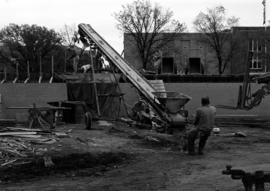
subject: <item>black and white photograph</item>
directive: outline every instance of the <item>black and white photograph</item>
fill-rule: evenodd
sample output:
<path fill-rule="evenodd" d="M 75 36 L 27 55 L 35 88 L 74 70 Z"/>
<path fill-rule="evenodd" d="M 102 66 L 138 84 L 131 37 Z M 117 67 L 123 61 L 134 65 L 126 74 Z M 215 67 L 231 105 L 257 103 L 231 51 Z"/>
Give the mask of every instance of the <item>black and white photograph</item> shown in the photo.
<path fill-rule="evenodd" d="M 91 0 L 0 0 L 0 190 L 7 191 L 216 191 L 270 191 L 270 95 L 270 22 L 270 0 Z"/>

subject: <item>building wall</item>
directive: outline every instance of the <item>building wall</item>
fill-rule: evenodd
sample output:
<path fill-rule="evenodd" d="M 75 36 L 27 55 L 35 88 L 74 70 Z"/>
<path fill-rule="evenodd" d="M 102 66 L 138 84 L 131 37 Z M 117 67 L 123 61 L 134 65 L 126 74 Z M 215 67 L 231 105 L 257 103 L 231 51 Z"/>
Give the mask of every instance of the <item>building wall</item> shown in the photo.
<path fill-rule="evenodd" d="M 185 69 L 190 67 L 189 66 L 189 58 L 199 58 L 201 63 L 204 70 L 203 74 L 216 74 L 217 72 L 217 62 L 216 57 L 214 51 L 210 48 L 208 44 L 207 44 L 202 41 L 203 37 L 202 34 L 196 33 L 186 33 L 184 34 L 179 35 L 179 37 L 175 40 L 174 45 L 174 47 L 170 50 L 168 51 L 173 51 L 173 49 L 178 50 L 177 55 L 175 55 L 175 61 L 180 72 L 178 73 L 182 74 L 185 73 Z"/>
<path fill-rule="evenodd" d="M 178 74 L 183 74 L 189 63 L 189 58 L 199 58 L 202 64 L 204 69 L 204 73 L 209 75 L 218 74 L 218 61 L 215 54 L 214 50 L 206 43 L 204 43 L 205 39 L 204 35 L 200 33 L 182 33 L 176 35 L 176 40 L 170 43 L 165 47 L 161 51 L 163 52 L 163 56 L 169 56 L 174 57 L 174 62 L 177 67 Z M 229 53 L 230 48 L 229 44 L 234 42 L 234 48 L 232 52 L 232 59 L 228 63 L 225 70 L 224 74 L 241 74 L 245 72 L 245 68 L 248 62 L 248 56 L 249 46 L 250 40 L 260 41 L 263 51 L 266 43 L 266 51 L 265 58 L 263 58 L 263 67 L 260 69 L 252 69 L 251 72 L 261 72 L 270 71 L 270 27 L 234 27 L 231 29 L 231 33 L 226 33 L 233 38 L 228 38 L 228 44 L 225 45 L 225 54 Z M 136 44 L 129 34 L 124 34 L 124 41 L 125 59 L 134 66 L 138 69 L 142 69 L 142 64 L 140 60 L 140 57 L 137 51 Z M 258 54 L 262 54 L 265 52 L 261 52 Z M 266 69 L 264 66 L 266 64 Z M 264 55 L 260 56 L 264 57 Z"/>
<path fill-rule="evenodd" d="M 1 103 L 0 104 L 0 118 L 19 118 L 17 119 L 25 118 L 26 113 L 27 115 L 27 110 L 21 109 L 8 109 L 8 107 L 25 107 L 30 106 L 34 103 L 38 104 L 37 105 L 46 103 L 47 102 L 54 101 L 67 100 L 67 95 L 66 84 L 62 83 L 55 83 L 51 84 L 47 83 L 42 84 L 34 83 L 25 84 L 23 83 L 15 83 L 17 84 L 9 83 L 0 84 Z"/>
<path fill-rule="evenodd" d="M 162 53 L 162 57 L 174 57 L 174 63 L 177 69 L 177 74 L 185 74 L 186 70 L 189 70 L 189 58 L 199 58 L 201 63 L 204 70 L 204 74 L 212 75 L 214 74 L 218 74 L 218 64 L 215 53 L 210 47 L 207 43 L 203 42 L 204 36 L 200 33 L 183 33 L 177 34 L 175 40 L 169 43 L 164 47 L 163 47 L 161 51 Z M 138 69 L 142 69 L 142 64 L 139 53 L 138 53 L 135 41 L 130 35 L 126 34 L 124 36 L 124 52 L 125 52 L 124 56 L 127 61 Z M 224 74 L 230 74 L 230 66 L 228 66 Z M 151 65 L 151 63 L 148 64 Z"/>
<path fill-rule="evenodd" d="M 194 114 L 195 109 L 200 105 L 200 101 L 202 96 L 209 96 L 212 105 L 222 105 L 234 107 L 237 105 L 239 87 L 243 83 L 166 83 L 165 85 L 166 91 L 180 92 L 188 95 L 192 97 L 192 100 L 187 103 L 185 107 L 189 112 L 190 114 Z M 266 96 L 259 106 L 254 108 L 250 110 L 223 109 L 219 108 L 217 110 L 217 115 L 252 115 L 269 116 L 270 113 L 266 112 L 270 110 L 270 96 Z M 134 103 L 139 99 L 136 89 L 131 87 L 131 85 L 126 83 L 122 83 L 121 86 L 123 93 L 125 93 L 125 100 L 127 104 L 128 108 L 131 108 Z M 251 89 L 252 92 L 256 91 L 262 85 L 256 84 L 252 84 Z"/>
<path fill-rule="evenodd" d="M 124 56 L 125 60 L 135 67 L 137 70 L 141 70 L 142 68 L 142 62 L 140 58 L 139 52 L 137 51 L 137 47 L 135 42 L 129 34 L 125 33 L 124 36 Z"/>
<path fill-rule="evenodd" d="M 186 105 L 186 109 L 188 109 L 190 113 L 194 113 L 196 107 L 200 106 L 201 97 L 205 96 L 209 96 L 211 101 L 212 105 L 223 105 L 227 106 L 236 107 L 238 99 L 239 86 L 243 83 L 170 83 L 166 85 L 166 91 L 172 91 L 181 92 L 191 96 L 192 100 Z M 237 115 L 241 114 L 246 115 L 270 115 L 267 111 L 269 111 L 270 107 L 270 96 L 266 96 L 262 103 L 257 107 L 248 111 L 247 110 L 225 109 L 218 108 L 218 115 Z M 262 86 L 258 84 L 252 84 L 251 88 L 251 92 L 254 92 Z"/>

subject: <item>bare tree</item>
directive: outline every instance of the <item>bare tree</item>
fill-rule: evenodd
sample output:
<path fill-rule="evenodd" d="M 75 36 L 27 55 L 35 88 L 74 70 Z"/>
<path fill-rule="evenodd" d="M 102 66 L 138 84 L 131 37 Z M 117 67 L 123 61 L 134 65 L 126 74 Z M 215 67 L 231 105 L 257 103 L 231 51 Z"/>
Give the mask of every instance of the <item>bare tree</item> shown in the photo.
<path fill-rule="evenodd" d="M 148 64 L 151 60 L 154 54 L 168 43 L 174 39 L 176 33 L 182 32 L 186 29 L 185 24 L 181 23 L 177 20 L 173 20 L 173 12 L 169 10 L 164 10 L 161 6 L 157 4 L 153 5 L 147 0 L 137 0 L 129 4 L 122 6 L 122 10 L 120 12 L 113 14 L 118 23 L 117 28 L 125 33 L 130 34 L 132 38 L 135 42 L 143 64 L 143 68 L 146 69 Z M 170 35 L 166 35 L 166 33 L 170 33 Z"/>
<path fill-rule="evenodd" d="M 193 23 L 196 30 L 204 34 L 206 38 L 205 37 L 205 42 L 215 51 L 216 57 L 218 61 L 218 71 L 220 75 L 225 71 L 226 67 L 233 56 L 233 52 L 236 47 L 236 43 L 232 39 L 230 28 L 234 26 L 238 25 L 239 18 L 233 17 L 235 16 L 230 17 L 226 17 L 225 7 L 221 6 L 218 6 L 211 9 L 207 9 L 207 13 L 200 12 Z"/>
<path fill-rule="evenodd" d="M 75 46 L 76 42 L 78 41 L 78 37 L 77 26 L 74 24 L 70 25 L 66 25 L 66 23 L 60 31 L 60 33 L 62 37 L 63 41 L 62 43 L 67 46 L 71 47 Z"/>

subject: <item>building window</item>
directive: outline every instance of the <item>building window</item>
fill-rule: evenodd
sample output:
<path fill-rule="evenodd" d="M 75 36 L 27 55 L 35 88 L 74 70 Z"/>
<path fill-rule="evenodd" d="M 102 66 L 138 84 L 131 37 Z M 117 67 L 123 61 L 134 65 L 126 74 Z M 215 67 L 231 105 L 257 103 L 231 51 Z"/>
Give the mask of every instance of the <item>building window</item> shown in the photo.
<path fill-rule="evenodd" d="M 262 67 L 262 53 L 261 55 L 262 49 L 262 45 L 261 41 L 257 40 L 250 40 L 249 43 L 249 51 L 253 53 L 250 63 L 250 69 L 262 69 L 263 65 Z"/>
<path fill-rule="evenodd" d="M 262 43 L 258 41 L 257 42 L 257 51 L 260 52 L 262 51 Z"/>
<path fill-rule="evenodd" d="M 262 60 L 258 54 L 257 55 L 253 55 L 251 62 L 250 69 L 262 69 Z"/>
<path fill-rule="evenodd" d="M 172 57 L 164 57 L 162 58 L 161 73 L 174 73 L 176 72 L 174 62 L 174 58 Z"/>
<path fill-rule="evenodd" d="M 204 72 L 201 62 L 201 59 L 199 57 L 195 57 L 193 58 L 189 58 L 189 73 L 198 74 L 203 74 Z"/>

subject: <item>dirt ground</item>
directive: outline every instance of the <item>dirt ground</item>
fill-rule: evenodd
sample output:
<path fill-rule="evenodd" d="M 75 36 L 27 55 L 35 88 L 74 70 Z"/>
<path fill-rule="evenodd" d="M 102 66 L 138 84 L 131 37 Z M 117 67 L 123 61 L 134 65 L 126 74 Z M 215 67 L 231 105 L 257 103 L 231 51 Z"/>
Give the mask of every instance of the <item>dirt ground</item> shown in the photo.
<path fill-rule="evenodd" d="M 55 190 L 59 191 L 70 190 L 86 190 L 97 191 L 101 190 L 118 191 L 136 190 L 169 191 L 191 191 L 195 190 L 206 191 L 239 191 L 244 189 L 240 180 L 232 180 L 230 176 L 222 175 L 222 170 L 229 164 L 236 168 L 251 172 L 258 170 L 270 171 L 270 131 L 267 129 L 239 126 L 221 127 L 221 133 L 227 133 L 240 131 L 246 133 L 247 137 L 233 137 L 211 136 L 206 147 L 204 155 L 190 156 L 180 150 L 180 146 L 179 135 L 160 135 L 154 132 L 127 127 L 126 124 L 115 123 L 114 125 L 104 126 L 96 124 L 94 130 L 85 130 L 80 125 L 60 127 L 64 130 L 72 129 L 71 138 L 63 138 L 60 143 L 52 148 L 52 155 L 57 155 L 59 156 L 70 153 L 120 153 L 124 154 L 122 160 L 118 160 L 110 165 L 103 164 L 103 168 L 97 168 L 94 172 L 92 167 L 88 166 L 78 169 L 72 169 L 65 171 L 59 171 L 26 179 L 22 177 L 18 177 L 14 180 L 1 183 L 0 190 L 11 191 L 19 190 L 30 191 L 40 190 L 51 191 Z M 266 183 L 266 190 L 270 190 L 270 186 Z"/>

